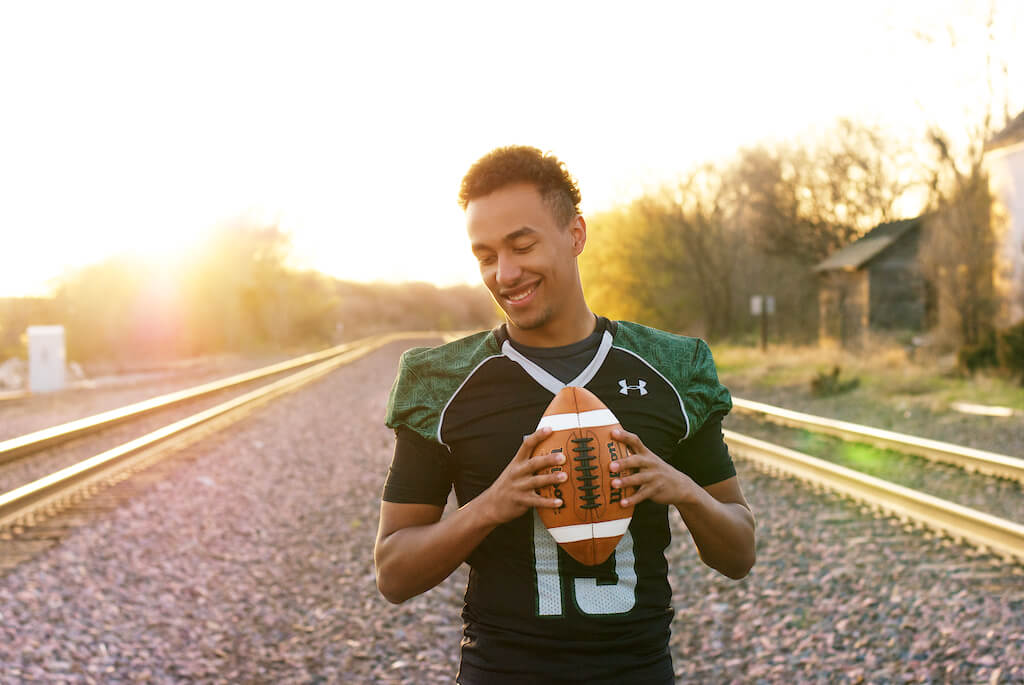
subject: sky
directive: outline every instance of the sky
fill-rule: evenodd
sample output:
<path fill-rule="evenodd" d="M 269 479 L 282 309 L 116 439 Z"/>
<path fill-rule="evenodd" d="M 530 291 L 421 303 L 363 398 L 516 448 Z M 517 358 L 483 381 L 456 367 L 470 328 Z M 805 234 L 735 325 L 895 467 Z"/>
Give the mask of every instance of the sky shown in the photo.
<path fill-rule="evenodd" d="M 725 159 L 742 146 L 821 133 L 842 116 L 880 125 L 897 137 L 919 137 L 927 124 L 962 125 L 969 104 L 984 98 L 982 23 L 987 3 L 965 0 L 716 2 L 361 2 L 2 3 L 0 15 L 0 297 L 45 293 L 63 272 L 117 254 L 177 255 L 220 223 L 239 219 L 277 223 L 293 237 L 293 264 L 350 280 L 475 282 L 477 276 L 456 198 L 460 179 L 472 161 L 498 145 L 529 143 L 564 159 L 582 189 L 584 215 L 610 208 L 703 162 Z M 1024 22 L 1024 2 L 997 0 L 996 45 L 1011 52 Z M 1011 92 L 1019 105 L 1024 97 L 1024 70 L 1010 71 Z M 958 35 L 956 50 L 946 43 L 948 26 Z M 918 33 L 939 38 L 930 45 Z"/>

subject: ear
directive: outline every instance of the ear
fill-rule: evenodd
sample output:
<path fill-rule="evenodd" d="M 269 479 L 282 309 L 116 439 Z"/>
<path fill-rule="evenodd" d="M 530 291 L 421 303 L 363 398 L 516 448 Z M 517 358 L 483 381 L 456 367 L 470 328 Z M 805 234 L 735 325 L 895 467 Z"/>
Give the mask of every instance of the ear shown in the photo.
<path fill-rule="evenodd" d="M 587 237 L 587 227 L 584 219 L 581 215 L 577 215 L 570 224 L 568 228 L 572 242 L 574 256 L 579 256 L 583 251 Z"/>

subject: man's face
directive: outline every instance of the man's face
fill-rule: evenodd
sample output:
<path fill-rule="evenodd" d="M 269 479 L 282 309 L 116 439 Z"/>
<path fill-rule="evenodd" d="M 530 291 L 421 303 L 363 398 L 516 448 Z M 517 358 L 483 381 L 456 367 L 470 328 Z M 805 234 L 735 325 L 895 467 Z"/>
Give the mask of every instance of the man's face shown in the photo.
<path fill-rule="evenodd" d="M 560 226 L 551 209 L 532 184 L 518 184 L 505 187 L 489 195 L 470 201 L 466 211 L 468 232 L 474 254 L 478 261 L 483 281 L 507 316 L 511 324 L 522 330 L 536 330 L 557 323 L 573 296 L 582 298 L 575 258 L 582 251 L 586 236 L 585 225 L 581 217 L 574 218 L 568 226 Z"/>

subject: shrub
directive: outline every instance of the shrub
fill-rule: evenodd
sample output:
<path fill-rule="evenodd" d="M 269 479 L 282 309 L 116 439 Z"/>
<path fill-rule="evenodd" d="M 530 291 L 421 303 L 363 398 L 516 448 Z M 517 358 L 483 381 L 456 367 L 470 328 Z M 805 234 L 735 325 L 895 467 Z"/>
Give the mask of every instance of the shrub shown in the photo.
<path fill-rule="evenodd" d="M 991 368 L 999 365 L 999 361 L 996 355 L 996 334 L 992 331 L 984 332 L 978 344 L 970 345 L 964 345 L 958 350 L 957 357 L 958 366 L 963 372 L 972 373 L 983 368 Z"/>
<path fill-rule="evenodd" d="M 839 379 L 840 373 L 840 367 L 836 365 L 830 373 L 819 372 L 811 382 L 811 395 L 817 397 L 823 397 L 836 395 L 848 392 L 856 389 L 859 385 L 859 379 L 855 378 L 842 381 Z"/>
<path fill-rule="evenodd" d="M 996 341 L 996 357 L 1000 368 L 1004 369 L 1024 383 L 1024 321 L 1023 321 L 1000 332 Z"/>

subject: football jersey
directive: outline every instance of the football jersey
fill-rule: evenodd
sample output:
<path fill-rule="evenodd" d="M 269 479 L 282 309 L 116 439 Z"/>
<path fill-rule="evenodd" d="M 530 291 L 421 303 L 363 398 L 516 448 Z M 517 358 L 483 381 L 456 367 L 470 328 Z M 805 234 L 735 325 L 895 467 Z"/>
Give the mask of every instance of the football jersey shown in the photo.
<path fill-rule="evenodd" d="M 628 322 L 613 322 L 600 317 L 601 341 L 591 362 L 573 380 L 563 383 L 512 347 L 504 325 L 439 347 L 411 349 L 403 355 L 387 408 L 386 424 L 396 430 L 395 455 L 384 487 L 384 501 L 444 505 L 453 486 L 460 507 L 488 488 L 516 454 L 524 436 L 533 432 L 555 393 L 567 386 L 584 387 L 601 399 L 626 430 L 636 433 L 648 448 L 704 486 L 736 475 L 727 450 L 709 449 L 696 454 L 688 452 L 705 421 L 712 424 L 731 409 L 730 393 L 719 381 L 709 348 L 701 339 L 679 336 Z M 584 566 L 560 549 L 533 510 L 494 529 L 466 559 L 471 571 L 465 597 L 461 682 L 513 683 L 582 680 L 589 682 L 670 682 L 673 674 L 667 646 L 672 615 L 665 550 L 670 541 L 668 507 L 647 500 L 636 505 L 629 527 L 610 559 L 597 566 Z"/>

